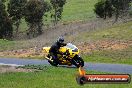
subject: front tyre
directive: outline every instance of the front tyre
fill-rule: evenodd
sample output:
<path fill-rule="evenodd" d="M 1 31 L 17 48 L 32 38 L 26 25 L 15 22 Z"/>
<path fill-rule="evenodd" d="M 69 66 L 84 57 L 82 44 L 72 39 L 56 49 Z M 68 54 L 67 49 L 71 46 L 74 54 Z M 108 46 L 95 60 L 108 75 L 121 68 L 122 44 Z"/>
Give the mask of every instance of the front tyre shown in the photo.
<path fill-rule="evenodd" d="M 82 68 L 84 65 L 84 61 L 79 55 L 78 60 L 79 64 Z"/>
<path fill-rule="evenodd" d="M 84 66 L 84 62 L 82 58 L 80 56 L 76 55 L 72 60 L 73 65 L 75 65 L 78 69 L 81 65 L 82 68 Z"/>

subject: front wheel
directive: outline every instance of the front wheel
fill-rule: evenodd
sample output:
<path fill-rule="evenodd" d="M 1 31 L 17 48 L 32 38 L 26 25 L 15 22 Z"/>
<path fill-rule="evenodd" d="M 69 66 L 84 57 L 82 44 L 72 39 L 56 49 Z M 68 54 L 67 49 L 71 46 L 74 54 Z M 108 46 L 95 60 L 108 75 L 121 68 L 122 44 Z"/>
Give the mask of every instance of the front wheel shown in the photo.
<path fill-rule="evenodd" d="M 75 65 L 78 69 L 81 65 L 82 68 L 84 66 L 84 62 L 82 58 L 80 56 L 76 55 L 72 60 L 73 65 Z"/>

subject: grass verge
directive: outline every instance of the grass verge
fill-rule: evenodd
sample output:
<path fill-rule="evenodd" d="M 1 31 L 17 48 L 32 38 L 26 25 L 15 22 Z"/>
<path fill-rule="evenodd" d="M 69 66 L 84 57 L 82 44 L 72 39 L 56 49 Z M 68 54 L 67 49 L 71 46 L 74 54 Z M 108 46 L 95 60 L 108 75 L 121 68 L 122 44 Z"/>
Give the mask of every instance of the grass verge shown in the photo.
<path fill-rule="evenodd" d="M 4 50 L 13 49 L 13 48 L 15 44 L 15 42 L 14 41 L 10 41 L 5 39 L 0 39 L 0 51 Z"/>
<path fill-rule="evenodd" d="M 84 33 L 81 34 L 76 36 L 76 41 L 78 38 L 78 41 L 84 41 L 85 39 L 85 43 L 86 42 L 90 40 L 95 41 L 100 41 L 105 40 L 110 41 L 108 40 L 113 41 L 111 40 L 118 41 L 131 41 L 132 39 L 132 22 L 128 22 L 128 23 L 121 24 L 111 27 L 107 29 L 102 29 L 88 32 Z M 96 50 L 92 52 L 89 54 L 82 55 L 85 61 L 87 62 L 91 62 L 108 63 L 113 63 L 128 64 L 132 64 L 132 47 L 129 43 L 130 47 L 129 45 L 128 47 L 124 49 L 114 50 L 104 50 L 104 49 L 96 51 Z"/>
<path fill-rule="evenodd" d="M 75 78 L 77 73 L 78 73 L 78 69 L 73 68 L 69 68 L 55 67 L 45 66 L 45 70 L 44 68 L 43 71 L 39 72 L 27 73 L 18 72 L 20 73 L 6 73 L 0 74 L 0 88 L 81 88 L 79 87 L 88 88 L 118 88 L 130 88 L 132 87 L 132 83 L 128 84 L 89 84 L 82 86 L 78 85 L 76 82 Z M 96 74 L 94 73 L 101 74 L 105 74 L 104 72 L 88 71 L 86 72 L 89 74 Z"/>
<path fill-rule="evenodd" d="M 115 63 L 124 64 L 128 64 L 132 65 L 132 46 L 131 46 L 127 48 L 122 50 L 105 50 L 92 52 L 91 54 L 83 55 L 82 56 L 86 62 L 91 62 L 106 63 Z"/>
<path fill-rule="evenodd" d="M 80 41 L 78 40 L 83 41 L 85 40 L 86 41 L 90 40 L 94 41 L 101 40 L 123 40 L 127 41 L 128 40 L 132 40 L 132 22 L 129 22 L 125 23 L 114 26 L 111 27 L 106 29 L 107 28 L 92 31 L 88 32 L 83 33 L 85 32 L 83 32 L 76 36 L 75 39 L 79 39 L 77 40 Z"/>
<path fill-rule="evenodd" d="M 86 20 L 95 18 L 95 16 L 94 11 L 93 11 L 95 3 L 99 0 L 67 0 L 67 2 L 65 6 L 64 7 L 63 15 L 61 16 L 63 16 L 62 21 L 71 21 Z"/>
<path fill-rule="evenodd" d="M 27 40 L 21 41 L 13 41 L 4 39 L 0 39 L 0 51 L 11 50 L 15 50 L 19 49 L 30 48 L 28 46 L 31 44 L 26 41 Z"/>

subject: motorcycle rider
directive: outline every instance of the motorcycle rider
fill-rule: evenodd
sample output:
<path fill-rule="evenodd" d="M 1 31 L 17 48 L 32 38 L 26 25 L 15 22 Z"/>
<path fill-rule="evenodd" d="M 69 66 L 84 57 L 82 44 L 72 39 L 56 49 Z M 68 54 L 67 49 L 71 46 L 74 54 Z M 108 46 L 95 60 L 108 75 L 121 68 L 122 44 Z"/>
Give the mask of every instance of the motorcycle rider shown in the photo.
<path fill-rule="evenodd" d="M 58 62 L 57 55 L 58 54 L 64 55 L 62 54 L 64 53 L 59 52 L 60 47 L 66 46 L 66 43 L 64 43 L 64 38 L 62 37 L 60 37 L 51 47 L 49 51 L 49 53 L 52 57 L 55 62 Z"/>

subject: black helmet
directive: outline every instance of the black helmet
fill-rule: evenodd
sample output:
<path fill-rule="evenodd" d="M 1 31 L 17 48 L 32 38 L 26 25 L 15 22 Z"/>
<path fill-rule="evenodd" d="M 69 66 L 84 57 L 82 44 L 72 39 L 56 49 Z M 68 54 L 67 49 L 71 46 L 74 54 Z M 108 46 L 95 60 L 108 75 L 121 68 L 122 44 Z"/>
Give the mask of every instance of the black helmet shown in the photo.
<path fill-rule="evenodd" d="M 64 42 L 64 38 L 62 37 L 61 37 L 56 41 L 61 44 Z"/>

